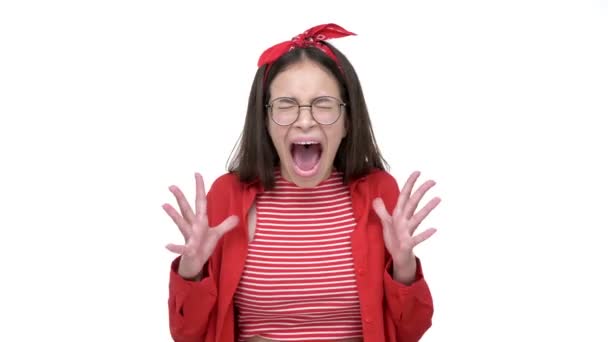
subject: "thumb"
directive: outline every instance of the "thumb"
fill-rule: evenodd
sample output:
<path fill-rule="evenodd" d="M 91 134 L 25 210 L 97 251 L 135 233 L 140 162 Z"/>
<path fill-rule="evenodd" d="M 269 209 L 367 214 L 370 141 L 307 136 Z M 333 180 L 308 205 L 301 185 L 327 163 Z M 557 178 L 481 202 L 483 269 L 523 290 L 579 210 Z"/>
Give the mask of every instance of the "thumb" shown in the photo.
<path fill-rule="evenodd" d="M 226 219 L 214 229 L 220 237 L 237 226 L 239 220 L 238 216 L 234 215 L 233 215 L 227 218 L 226 218 Z"/>
<path fill-rule="evenodd" d="M 391 221 L 391 216 L 386 209 L 385 205 L 382 199 L 378 197 L 378 198 L 374 199 L 372 203 L 373 208 L 376 213 L 384 225 L 385 224 L 389 224 Z"/>

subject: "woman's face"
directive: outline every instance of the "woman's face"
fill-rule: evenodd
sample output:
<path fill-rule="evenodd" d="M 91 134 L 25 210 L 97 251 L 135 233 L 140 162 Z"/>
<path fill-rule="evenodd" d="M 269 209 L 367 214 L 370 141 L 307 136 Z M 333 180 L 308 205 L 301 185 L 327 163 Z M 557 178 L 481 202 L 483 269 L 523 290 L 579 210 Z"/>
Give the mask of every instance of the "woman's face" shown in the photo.
<path fill-rule="evenodd" d="M 323 125 L 315 121 L 311 113 L 311 107 L 301 107 L 297 120 L 288 126 L 280 126 L 272 120 L 268 111 L 267 124 L 268 131 L 280 159 L 281 174 L 286 179 L 302 187 L 313 187 L 329 177 L 333 168 L 333 162 L 338 148 L 342 140 L 346 135 L 345 114 L 342 108 L 337 109 L 342 112 L 337 121 L 329 125 Z M 270 85 L 270 102 L 278 98 L 291 98 L 301 105 L 310 105 L 313 100 L 320 97 L 329 96 L 341 100 L 338 81 L 334 78 L 332 74 L 316 63 L 309 60 L 305 60 L 290 66 L 276 76 Z M 278 104 L 273 110 L 278 110 Z"/>

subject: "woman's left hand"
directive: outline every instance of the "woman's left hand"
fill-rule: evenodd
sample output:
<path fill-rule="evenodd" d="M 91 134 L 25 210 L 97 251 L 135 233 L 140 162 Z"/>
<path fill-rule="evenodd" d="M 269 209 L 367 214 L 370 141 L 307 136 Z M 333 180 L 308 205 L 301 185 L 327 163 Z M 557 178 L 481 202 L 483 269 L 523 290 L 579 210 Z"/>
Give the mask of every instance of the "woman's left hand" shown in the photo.
<path fill-rule="evenodd" d="M 381 198 L 376 198 L 373 202 L 373 208 L 380 219 L 383 227 L 383 234 L 385 245 L 393 260 L 393 273 L 403 275 L 398 278 L 413 278 L 415 270 L 415 259 L 413 251 L 414 247 L 429 238 L 436 232 L 436 228 L 430 228 L 416 235 L 414 233 L 422 221 L 440 202 L 440 198 L 436 197 L 431 200 L 421 209 L 415 213 L 416 210 L 422 198 L 429 189 L 435 185 L 435 181 L 429 180 L 424 183 L 412 194 L 413 187 L 421 172 L 416 171 L 411 174 L 403 188 L 399 196 L 392 215 L 388 213 L 384 204 Z M 404 272 L 408 274 L 403 277 Z"/>

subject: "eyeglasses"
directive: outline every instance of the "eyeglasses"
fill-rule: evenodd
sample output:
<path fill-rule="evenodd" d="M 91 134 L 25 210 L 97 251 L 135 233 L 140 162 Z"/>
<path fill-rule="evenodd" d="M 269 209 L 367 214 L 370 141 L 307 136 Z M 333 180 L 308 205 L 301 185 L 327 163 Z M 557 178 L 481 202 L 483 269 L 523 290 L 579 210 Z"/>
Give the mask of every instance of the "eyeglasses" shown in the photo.
<path fill-rule="evenodd" d="M 305 107 L 310 108 L 311 114 L 314 120 L 318 123 L 324 125 L 330 125 L 336 122 L 342 114 L 342 109 L 347 105 L 338 99 L 330 96 L 323 96 L 314 99 L 310 105 L 300 105 L 294 98 L 284 97 L 276 98 L 265 106 L 269 109 L 271 119 L 277 124 L 283 126 L 287 126 L 292 124 L 297 121 L 300 113 L 300 108 Z"/>

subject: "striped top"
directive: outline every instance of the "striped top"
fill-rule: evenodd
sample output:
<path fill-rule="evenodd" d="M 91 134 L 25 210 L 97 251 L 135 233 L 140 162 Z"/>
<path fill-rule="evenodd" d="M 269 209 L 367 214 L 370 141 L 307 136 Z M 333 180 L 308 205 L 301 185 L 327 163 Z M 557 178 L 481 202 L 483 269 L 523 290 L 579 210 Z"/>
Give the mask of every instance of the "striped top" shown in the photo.
<path fill-rule="evenodd" d="M 234 298 L 238 313 L 238 322 L 240 329 L 239 341 L 255 336 L 282 341 L 328 341 L 362 336 L 362 331 L 359 302 L 354 270 L 350 239 L 355 223 L 348 187 L 342 184 L 341 174 L 334 170 L 329 178 L 313 188 L 301 188 L 283 179 L 277 171 L 275 189 L 259 194 L 256 203 L 256 227 L 254 239 L 250 242 L 245 267 Z"/>

